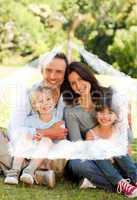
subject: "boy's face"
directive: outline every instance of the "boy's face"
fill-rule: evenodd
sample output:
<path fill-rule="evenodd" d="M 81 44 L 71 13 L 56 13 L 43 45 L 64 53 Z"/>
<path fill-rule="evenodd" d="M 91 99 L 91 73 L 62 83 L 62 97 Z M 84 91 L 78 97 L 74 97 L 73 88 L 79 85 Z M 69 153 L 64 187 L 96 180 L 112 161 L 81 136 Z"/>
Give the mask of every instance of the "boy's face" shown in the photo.
<path fill-rule="evenodd" d="M 38 113 L 39 111 L 39 114 L 43 114 L 52 112 L 54 108 L 56 103 L 54 98 L 53 97 L 52 93 L 50 92 L 52 91 L 46 91 L 42 92 L 37 92 L 35 102 L 33 106 Z"/>
<path fill-rule="evenodd" d="M 98 123 L 102 126 L 112 126 L 114 124 L 117 119 L 117 117 L 116 113 L 115 113 L 107 108 L 103 109 L 102 111 L 98 111 L 97 114 L 97 119 Z"/>

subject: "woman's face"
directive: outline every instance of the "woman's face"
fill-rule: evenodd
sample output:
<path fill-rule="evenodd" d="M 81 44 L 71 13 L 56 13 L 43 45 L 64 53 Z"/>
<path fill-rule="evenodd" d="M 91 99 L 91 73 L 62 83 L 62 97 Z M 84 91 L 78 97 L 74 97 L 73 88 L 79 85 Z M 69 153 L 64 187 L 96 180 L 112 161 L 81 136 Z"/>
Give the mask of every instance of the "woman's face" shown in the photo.
<path fill-rule="evenodd" d="M 81 96 L 87 95 L 90 94 L 91 86 L 91 85 L 88 81 L 84 81 L 86 80 L 82 79 L 81 75 L 80 77 L 79 74 L 74 71 L 70 73 L 68 77 L 69 82 L 71 87 L 74 91 L 76 93 L 80 95 Z"/>

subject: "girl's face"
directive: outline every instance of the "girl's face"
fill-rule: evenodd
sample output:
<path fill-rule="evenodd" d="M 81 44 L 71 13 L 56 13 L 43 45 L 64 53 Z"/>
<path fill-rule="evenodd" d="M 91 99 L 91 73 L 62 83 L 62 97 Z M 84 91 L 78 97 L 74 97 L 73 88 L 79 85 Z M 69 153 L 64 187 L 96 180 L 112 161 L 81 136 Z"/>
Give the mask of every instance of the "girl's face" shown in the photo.
<path fill-rule="evenodd" d="M 53 97 L 53 96 L 50 91 L 45 91 L 43 92 L 37 92 L 35 101 L 33 106 L 38 113 L 40 114 L 51 113 L 53 110 L 55 106 L 55 101 Z"/>
<path fill-rule="evenodd" d="M 86 81 L 79 76 L 79 74 L 74 71 L 70 73 L 68 77 L 69 82 L 71 87 L 74 91 L 76 93 L 80 95 L 80 96 L 84 96 L 85 95 L 90 94 L 91 86 L 91 84 L 87 81 Z"/>
<path fill-rule="evenodd" d="M 105 108 L 101 111 L 98 111 L 97 114 L 97 119 L 98 123 L 102 126 L 112 126 L 115 122 L 117 120 L 117 116 L 115 112 L 112 111 L 107 108 Z"/>

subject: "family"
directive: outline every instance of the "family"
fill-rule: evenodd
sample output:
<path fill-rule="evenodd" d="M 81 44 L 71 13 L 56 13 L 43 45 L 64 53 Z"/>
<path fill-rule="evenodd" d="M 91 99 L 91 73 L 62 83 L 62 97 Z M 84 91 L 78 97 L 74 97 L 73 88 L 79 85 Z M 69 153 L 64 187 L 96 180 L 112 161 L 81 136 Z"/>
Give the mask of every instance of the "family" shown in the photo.
<path fill-rule="evenodd" d="M 92 72 L 80 62 L 74 61 L 69 64 L 64 53 L 57 53 L 50 63 L 45 65 L 44 60 L 41 64 L 41 72 L 43 79 L 40 83 L 36 84 L 28 91 L 22 95 L 23 104 L 19 104 L 15 106 L 15 111 L 11 117 L 8 134 L 8 139 L 1 131 L 0 138 L 0 166 L 5 176 L 4 183 L 7 184 L 18 184 L 20 181 L 30 185 L 34 183 L 47 185 L 49 188 L 54 188 L 56 179 L 55 174 L 57 167 L 61 173 L 63 171 L 73 177 L 73 180 L 78 181 L 80 185 L 80 189 L 89 188 L 101 188 L 109 191 L 113 191 L 124 194 L 127 197 L 132 198 L 137 197 L 137 167 L 130 157 L 130 152 L 126 155 L 103 160 L 86 160 L 74 159 L 67 161 L 62 159 L 50 160 L 46 159 L 46 156 L 53 145 L 57 143 L 61 140 L 67 139 L 71 141 L 88 140 L 98 140 L 99 138 L 106 139 L 113 138 L 117 134 L 119 134 L 119 128 L 117 125 L 119 122 L 119 113 L 116 106 L 112 104 L 112 100 L 114 91 L 111 87 L 106 88 L 101 86 Z M 9 140 L 14 152 L 12 156 L 9 153 Z M 127 131 L 129 135 L 129 148 L 130 146 L 130 138 L 131 132 L 130 123 Z M 29 158 L 26 155 L 27 152 L 35 154 L 35 157 Z M 45 154 L 45 159 L 36 157 L 41 154 Z"/>

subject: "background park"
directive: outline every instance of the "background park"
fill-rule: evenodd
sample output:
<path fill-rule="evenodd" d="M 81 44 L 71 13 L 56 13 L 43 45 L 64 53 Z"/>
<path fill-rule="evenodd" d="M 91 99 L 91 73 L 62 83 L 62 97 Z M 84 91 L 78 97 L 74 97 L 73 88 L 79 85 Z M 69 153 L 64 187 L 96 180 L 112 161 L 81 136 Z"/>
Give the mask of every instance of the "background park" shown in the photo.
<path fill-rule="evenodd" d="M 70 43 L 73 42 L 85 48 L 90 52 L 94 53 L 100 58 L 110 64 L 117 69 L 132 77 L 137 86 L 137 4 L 137 0 L 52 0 L 0 0 L 0 90 L 3 91 L 3 86 L 5 89 L 0 99 L 0 127 L 7 128 L 9 119 L 10 108 L 9 103 L 11 96 L 11 87 L 9 86 L 10 80 L 21 77 L 27 85 L 31 85 L 35 80 L 40 78 L 39 70 L 36 68 L 37 64 L 36 60 L 43 54 L 49 51 L 54 47 L 66 42 L 64 50 L 70 60 L 74 58 L 83 61 L 82 57 L 75 51 L 70 48 Z M 1 200 L 27 200 L 33 199 L 36 200 L 46 200 L 59 199 L 65 200 L 72 199 L 82 200 L 86 199 L 101 200 L 107 199 L 116 200 L 126 199 L 123 196 L 115 194 L 108 193 L 101 190 L 79 190 L 78 186 L 71 182 L 62 179 L 58 181 L 55 189 L 50 190 L 45 187 L 33 185 L 35 186 L 28 188 L 21 184 L 17 186 L 9 186 L 3 184 L 3 178 L 0 178 L 0 196 Z M 129 95 L 133 96 L 132 107 L 132 125 L 135 138 L 137 137 L 137 94 L 130 94 L 129 90 Z M 105 85 L 113 84 L 117 81 L 112 77 L 97 75 L 99 81 Z M 133 157 L 136 161 L 137 153 L 137 140 L 134 138 L 133 149 Z"/>

